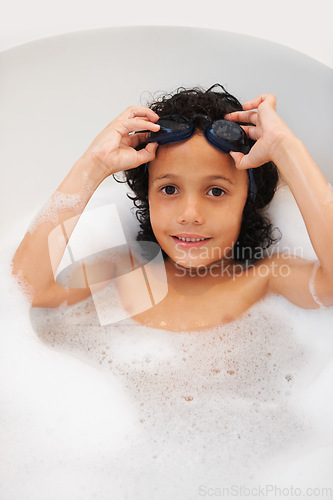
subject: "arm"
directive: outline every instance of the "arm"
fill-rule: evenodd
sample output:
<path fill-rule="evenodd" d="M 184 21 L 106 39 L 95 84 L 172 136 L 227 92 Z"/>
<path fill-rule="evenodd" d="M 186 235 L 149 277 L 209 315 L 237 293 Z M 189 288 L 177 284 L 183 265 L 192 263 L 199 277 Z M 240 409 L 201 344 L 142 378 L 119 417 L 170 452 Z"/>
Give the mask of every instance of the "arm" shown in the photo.
<path fill-rule="evenodd" d="M 237 168 L 243 169 L 260 166 L 268 161 L 273 161 L 287 183 L 295 198 L 305 222 L 313 247 L 318 258 L 319 264 L 314 279 L 314 288 L 319 299 L 326 306 L 333 305 L 333 190 L 313 160 L 303 144 L 291 131 L 276 112 L 276 99 L 274 95 L 266 94 L 243 105 L 244 111 L 234 113 L 227 115 L 227 119 L 253 123 L 254 126 L 243 127 L 249 136 L 257 141 L 247 156 L 240 153 L 231 153 L 233 157 Z M 287 262 L 291 272 L 283 277 L 278 273 L 271 273 L 270 284 L 270 292 L 281 294 L 299 306 L 307 308 L 311 307 L 316 308 L 318 304 L 313 297 L 309 287 L 315 262 L 297 258 L 290 257 Z M 277 269 L 282 263 L 281 257 L 273 256 L 270 260 L 270 265 Z M 283 264 L 287 265 L 285 258 Z"/>
<path fill-rule="evenodd" d="M 60 238 L 55 238 L 54 242 L 49 248 L 49 236 L 55 228 L 60 228 L 65 221 L 71 220 L 71 224 L 66 225 L 67 241 L 89 200 L 101 182 L 108 176 L 125 169 L 134 168 L 154 158 L 157 144 L 149 144 L 138 152 L 134 148 L 145 139 L 146 134 L 128 135 L 132 132 L 143 130 L 158 130 L 159 126 L 155 123 L 158 119 L 158 115 L 148 108 L 140 107 L 130 107 L 106 127 L 95 139 L 81 158 L 77 161 L 51 198 L 34 223 L 31 230 L 27 232 L 13 258 L 12 265 L 13 274 L 19 277 L 29 291 L 29 298 L 33 306 L 40 307 L 56 307 L 65 301 L 70 305 L 91 295 L 88 285 L 84 288 L 68 288 L 58 285 L 55 280 L 53 271 L 58 267 L 66 247 L 66 242 L 62 236 L 62 228 L 60 232 Z"/>
<path fill-rule="evenodd" d="M 77 161 L 56 191 L 34 221 L 31 230 L 27 232 L 13 258 L 12 265 L 13 273 L 26 283 L 30 291 L 32 306 L 41 307 L 56 307 L 66 300 L 70 304 L 84 299 L 90 295 L 90 288 L 83 288 L 71 289 L 63 287 L 57 284 L 54 278 L 53 269 L 57 268 L 65 251 L 66 243 L 63 238 L 59 238 L 56 246 L 49 248 L 49 234 L 58 227 L 61 228 L 63 223 L 69 219 L 78 220 L 90 198 L 98 186 L 106 178 L 95 164 L 86 157 L 82 157 Z M 67 198 L 67 209 L 62 211 L 59 201 L 63 197 Z M 75 227 L 74 223 L 68 232 L 66 230 L 68 239 Z M 86 184 L 90 185 L 87 190 Z M 52 217 L 48 216 L 52 212 Z"/>

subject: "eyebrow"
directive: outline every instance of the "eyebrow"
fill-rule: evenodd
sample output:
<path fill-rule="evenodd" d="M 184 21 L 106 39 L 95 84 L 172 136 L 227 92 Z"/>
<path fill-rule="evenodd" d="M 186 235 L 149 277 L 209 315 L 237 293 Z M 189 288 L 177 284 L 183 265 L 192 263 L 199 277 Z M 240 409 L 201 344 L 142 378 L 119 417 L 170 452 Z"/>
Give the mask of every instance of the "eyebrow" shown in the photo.
<path fill-rule="evenodd" d="M 212 175 L 204 177 L 204 180 L 210 181 L 215 180 L 222 180 L 228 182 L 233 185 L 235 184 L 235 181 L 232 180 L 224 176 L 218 175 Z M 159 177 L 155 178 L 153 182 L 154 183 L 157 181 L 168 178 L 175 179 L 177 179 L 179 176 L 172 174 L 166 174 L 166 175 Z"/>

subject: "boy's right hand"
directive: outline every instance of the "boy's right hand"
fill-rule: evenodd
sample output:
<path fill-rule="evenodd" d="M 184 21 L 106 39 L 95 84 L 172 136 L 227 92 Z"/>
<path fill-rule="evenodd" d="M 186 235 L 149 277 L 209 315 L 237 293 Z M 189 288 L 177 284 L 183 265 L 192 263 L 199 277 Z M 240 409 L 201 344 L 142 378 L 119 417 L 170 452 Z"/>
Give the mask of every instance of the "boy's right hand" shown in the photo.
<path fill-rule="evenodd" d="M 158 121 L 159 117 L 155 112 L 148 108 L 139 106 L 132 106 L 128 108 L 115 119 L 96 137 L 83 156 L 101 168 L 105 177 L 117 172 L 137 167 L 144 163 L 152 161 L 155 157 L 155 153 L 158 146 L 158 143 L 148 143 L 145 148 L 138 151 L 135 149 L 140 143 L 144 143 L 147 138 L 148 132 L 128 135 L 133 132 L 137 132 L 141 130 L 158 131 L 160 126 L 154 123 Z"/>

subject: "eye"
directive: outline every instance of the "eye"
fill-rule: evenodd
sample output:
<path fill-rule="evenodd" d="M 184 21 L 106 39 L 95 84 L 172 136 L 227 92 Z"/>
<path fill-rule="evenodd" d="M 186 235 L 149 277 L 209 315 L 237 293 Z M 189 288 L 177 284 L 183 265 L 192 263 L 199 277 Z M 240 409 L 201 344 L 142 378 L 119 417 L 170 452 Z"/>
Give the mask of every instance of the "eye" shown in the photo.
<path fill-rule="evenodd" d="M 216 187 L 214 187 L 212 188 L 208 191 L 208 194 L 211 190 L 212 192 L 214 197 L 219 197 L 226 193 L 225 192 L 222 188 Z"/>
<path fill-rule="evenodd" d="M 171 190 L 176 190 L 176 188 L 175 187 L 171 185 L 168 185 L 161 188 L 161 191 L 165 190 L 164 189 L 168 191 L 165 191 L 165 194 L 169 195 L 176 194 Z"/>

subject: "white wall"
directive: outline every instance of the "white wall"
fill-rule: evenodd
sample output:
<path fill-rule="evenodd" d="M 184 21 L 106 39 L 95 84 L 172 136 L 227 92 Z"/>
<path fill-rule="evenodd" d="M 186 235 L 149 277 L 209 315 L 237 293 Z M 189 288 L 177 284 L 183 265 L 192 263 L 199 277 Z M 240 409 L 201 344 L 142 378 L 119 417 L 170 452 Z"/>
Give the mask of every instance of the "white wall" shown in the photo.
<path fill-rule="evenodd" d="M 273 2 L 269 0 L 211 0 L 207 2 L 200 0 L 169 0 L 165 1 L 147 0 L 143 1 L 135 0 L 118 1 L 110 0 L 58 0 L 54 2 L 42 0 L 7 0 L 6 10 L 2 9 L 0 21 L 0 51 L 32 40 L 68 32 L 102 27 L 156 25 L 186 26 L 218 29 L 255 36 L 282 44 L 304 53 L 333 68 L 333 55 L 332 4 L 331 0 L 277 0 Z"/>

